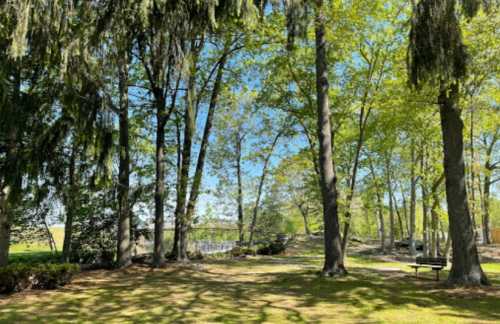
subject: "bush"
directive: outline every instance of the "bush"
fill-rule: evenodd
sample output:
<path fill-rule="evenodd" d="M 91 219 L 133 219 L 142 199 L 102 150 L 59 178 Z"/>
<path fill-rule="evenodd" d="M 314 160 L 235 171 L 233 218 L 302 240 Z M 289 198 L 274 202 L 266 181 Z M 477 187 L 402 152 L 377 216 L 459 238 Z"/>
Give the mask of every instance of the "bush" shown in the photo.
<path fill-rule="evenodd" d="M 110 269 L 114 268 L 115 262 L 115 255 L 114 251 L 105 249 L 100 250 L 96 249 L 82 249 L 80 248 L 72 253 L 70 260 L 72 262 L 86 265 L 90 269 Z"/>
<path fill-rule="evenodd" d="M 248 256 L 249 255 L 254 256 L 258 253 L 257 252 L 255 248 L 241 247 L 237 247 L 239 246 L 232 248 L 231 252 L 230 252 L 232 257 Z"/>
<path fill-rule="evenodd" d="M 285 244 L 281 241 L 277 240 L 261 247 L 257 250 L 257 254 L 262 255 L 275 255 L 280 254 L 285 252 L 286 248 L 286 244 Z"/>
<path fill-rule="evenodd" d="M 18 292 L 31 287 L 35 289 L 55 289 L 70 282 L 73 277 L 79 270 L 78 265 L 70 264 L 40 264 L 36 265 L 26 264 L 21 264 L 17 263 L 0 268 L 0 293 L 5 294 L 14 292 Z"/>
<path fill-rule="evenodd" d="M 19 263 L 35 265 L 35 264 L 48 263 L 61 263 L 61 253 L 45 252 L 31 252 L 29 253 L 17 253 L 9 255 L 9 264 Z"/>
<path fill-rule="evenodd" d="M 32 270 L 32 266 L 27 264 L 12 264 L 4 267 L 0 267 L 0 293 L 4 294 L 21 291 L 27 288 L 31 285 Z"/>
<path fill-rule="evenodd" d="M 33 284 L 32 288 L 37 289 L 55 289 L 70 283 L 74 275 L 79 272 L 79 266 L 75 264 L 67 264 L 42 264 L 34 268 Z"/>

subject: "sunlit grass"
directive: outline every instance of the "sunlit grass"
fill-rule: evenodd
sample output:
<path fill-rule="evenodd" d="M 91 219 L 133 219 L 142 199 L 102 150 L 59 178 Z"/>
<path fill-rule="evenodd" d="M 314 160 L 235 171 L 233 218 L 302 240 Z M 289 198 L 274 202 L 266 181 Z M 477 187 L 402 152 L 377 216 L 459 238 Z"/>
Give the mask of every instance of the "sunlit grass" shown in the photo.
<path fill-rule="evenodd" d="M 10 253 L 27 253 L 46 252 L 50 252 L 50 248 L 47 241 L 40 241 L 42 242 L 19 243 L 11 245 L 10 249 Z M 52 227 L 50 230 L 53 236 L 56 243 L 56 246 L 59 251 L 62 249 L 64 237 L 64 229 L 61 227 Z"/>
<path fill-rule="evenodd" d="M 321 278 L 317 273 L 321 267 L 323 258 L 318 252 L 320 248 L 309 242 L 302 248 L 294 249 L 291 255 L 275 257 L 251 257 L 241 260 L 208 260 L 188 266 L 169 265 L 166 269 L 154 270 L 144 267 L 134 267 L 124 271 L 94 271 L 79 275 L 73 284 L 57 291 L 31 292 L 14 295 L 0 301 L 0 323 L 38 323 L 77 322 L 122 323 L 159 322 L 203 323 L 218 322 L 268 322 L 277 323 L 296 322 L 355 323 L 362 322 L 387 323 L 495 323 L 500 317 L 500 292 L 498 286 L 484 289 L 445 289 L 433 280 L 433 273 L 423 273 L 423 279 L 417 280 L 413 277 L 412 270 L 404 263 L 375 261 L 364 257 L 350 256 L 347 261 L 349 276 L 341 278 Z M 500 264 L 485 264 L 484 269 L 495 284 L 500 284 Z"/>

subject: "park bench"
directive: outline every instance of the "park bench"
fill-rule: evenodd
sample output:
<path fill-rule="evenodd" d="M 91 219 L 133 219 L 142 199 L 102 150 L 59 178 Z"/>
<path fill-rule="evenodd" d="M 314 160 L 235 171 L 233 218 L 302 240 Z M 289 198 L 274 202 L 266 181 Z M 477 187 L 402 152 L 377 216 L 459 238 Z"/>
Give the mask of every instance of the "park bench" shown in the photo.
<path fill-rule="evenodd" d="M 447 265 L 447 259 L 445 258 L 437 257 L 439 258 L 429 257 L 417 257 L 416 260 L 415 264 L 411 264 L 410 267 L 415 268 L 415 274 L 417 279 L 418 277 L 418 270 L 420 267 L 429 268 L 436 272 L 436 280 L 439 281 L 439 271 L 446 267 Z"/>

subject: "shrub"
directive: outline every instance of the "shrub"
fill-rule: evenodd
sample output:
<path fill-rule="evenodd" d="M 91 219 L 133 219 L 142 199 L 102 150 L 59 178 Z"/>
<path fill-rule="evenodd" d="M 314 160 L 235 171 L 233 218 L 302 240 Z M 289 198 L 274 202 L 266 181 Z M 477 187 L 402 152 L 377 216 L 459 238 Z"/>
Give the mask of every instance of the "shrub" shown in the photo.
<path fill-rule="evenodd" d="M 79 270 L 79 266 L 72 264 L 39 264 L 37 265 L 16 263 L 0 268 L 0 293 L 4 294 L 21 291 L 30 287 L 37 289 L 55 289 L 70 282 L 73 277 Z"/>
<path fill-rule="evenodd" d="M 21 291 L 27 288 L 31 285 L 32 266 L 27 264 L 12 264 L 4 267 L 0 267 L 0 293 L 4 294 Z"/>
<path fill-rule="evenodd" d="M 79 272 L 79 266 L 75 264 L 42 264 L 34 268 L 33 285 L 32 287 L 35 289 L 55 289 L 59 287 L 63 286 L 69 283 L 72 279 L 75 274 Z"/>
<path fill-rule="evenodd" d="M 257 252 L 255 248 L 243 247 L 237 247 L 239 246 L 232 248 L 231 252 L 230 252 L 232 257 L 236 257 L 245 256 L 249 255 L 254 256 L 258 253 Z"/>
<path fill-rule="evenodd" d="M 266 245 L 262 246 L 257 250 L 257 254 L 262 255 L 276 255 L 285 252 L 286 248 L 286 244 L 285 244 L 281 241 L 277 240 Z"/>
<path fill-rule="evenodd" d="M 18 253 L 9 255 L 9 264 L 19 263 L 35 265 L 35 264 L 48 263 L 60 263 L 61 259 L 61 253 L 45 252 L 34 252 L 30 253 Z"/>

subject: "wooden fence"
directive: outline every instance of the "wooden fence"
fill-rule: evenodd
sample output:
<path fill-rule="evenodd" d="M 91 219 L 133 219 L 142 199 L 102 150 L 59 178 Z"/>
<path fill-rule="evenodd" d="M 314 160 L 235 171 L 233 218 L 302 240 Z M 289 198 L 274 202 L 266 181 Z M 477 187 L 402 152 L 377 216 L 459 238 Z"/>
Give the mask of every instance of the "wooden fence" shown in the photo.
<path fill-rule="evenodd" d="M 500 228 L 496 229 L 493 229 L 491 232 L 491 238 L 493 243 L 495 243 L 500 244 Z"/>

